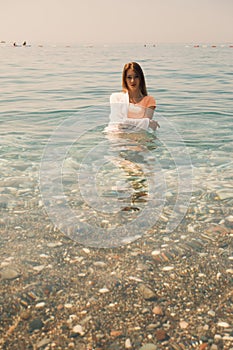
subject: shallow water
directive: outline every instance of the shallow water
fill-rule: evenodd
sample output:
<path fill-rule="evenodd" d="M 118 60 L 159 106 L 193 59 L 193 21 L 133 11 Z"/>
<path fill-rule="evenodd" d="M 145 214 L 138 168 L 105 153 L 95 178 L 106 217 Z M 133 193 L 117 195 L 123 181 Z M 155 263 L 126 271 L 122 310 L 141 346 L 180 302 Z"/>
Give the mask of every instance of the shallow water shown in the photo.
<path fill-rule="evenodd" d="M 53 224 L 70 237 L 86 245 L 99 246 L 115 246 L 132 241 L 142 235 L 162 218 L 166 221 L 167 232 L 174 231 L 185 218 L 190 207 L 199 208 L 201 203 L 202 219 L 197 209 L 199 223 L 214 220 L 214 210 L 210 216 L 209 209 L 221 204 L 228 215 L 233 203 L 233 169 L 231 156 L 233 148 L 232 97 L 233 86 L 232 77 L 232 49 L 227 46 L 214 48 L 179 45 L 160 45 L 156 47 L 139 45 L 93 46 L 91 47 L 38 47 L 24 48 L 0 47 L 1 63 L 0 71 L 1 77 L 0 127 L 1 141 L 0 166 L 1 172 L 0 203 L 3 225 L 15 225 L 17 215 L 21 212 L 26 216 L 40 208 L 45 208 Z M 157 99 L 157 113 L 155 117 L 159 120 L 161 127 L 156 134 L 128 134 L 115 138 L 106 135 L 102 132 L 108 121 L 109 109 L 108 103 L 110 94 L 121 89 L 121 71 L 124 63 L 131 60 L 138 61 L 144 69 L 149 92 Z M 193 223 L 197 218 L 197 214 L 193 213 Z"/>

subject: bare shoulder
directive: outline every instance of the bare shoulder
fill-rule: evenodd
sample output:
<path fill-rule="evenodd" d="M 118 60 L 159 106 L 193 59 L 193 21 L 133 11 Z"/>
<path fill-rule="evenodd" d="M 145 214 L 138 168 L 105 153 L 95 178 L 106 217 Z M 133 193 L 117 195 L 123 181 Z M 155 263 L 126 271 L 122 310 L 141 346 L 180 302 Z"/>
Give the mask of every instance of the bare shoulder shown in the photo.
<path fill-rule="evenodd" d="M 156 107 L 156 102 L 153 96 L 149 95 L 148 95 L 144 97 L 142 101 L 144 106 L 144 107 L 148 108 L 149 107 Z"/>

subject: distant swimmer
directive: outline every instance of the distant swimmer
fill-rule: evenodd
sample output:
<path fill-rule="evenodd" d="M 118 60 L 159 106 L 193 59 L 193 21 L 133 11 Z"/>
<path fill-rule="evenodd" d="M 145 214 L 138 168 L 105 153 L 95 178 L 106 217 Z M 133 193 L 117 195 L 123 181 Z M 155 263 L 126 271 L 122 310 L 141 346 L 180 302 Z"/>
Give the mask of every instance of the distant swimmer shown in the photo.
<path fill-rule="evenodd" d="M 28 45 L 25 40 L 22 45 L 25 47 L 30 47 L 32 45 Z"/>
<path fill-rule="evenodd" d="M 14 47 L 22 47 L 22 46 L 26 47 L 30 47 L 32 45 L 28 45 L 25 40 L 22 45 L 20 45 L 15 42 L 13 44 Z"/>

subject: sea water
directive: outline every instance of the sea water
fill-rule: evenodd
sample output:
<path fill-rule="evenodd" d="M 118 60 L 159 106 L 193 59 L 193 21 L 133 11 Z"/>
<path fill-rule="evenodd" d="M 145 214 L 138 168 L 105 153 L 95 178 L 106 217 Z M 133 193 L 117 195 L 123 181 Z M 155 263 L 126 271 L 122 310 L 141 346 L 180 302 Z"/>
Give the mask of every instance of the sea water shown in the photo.
<path fill-rule="evenodd" d="M 233 163 L 232 159 L 233 143 L 233 101 L 232 97 L 233 85 L 233 49 L 228 45 L 207 45 L 196 48 L 192 45 L 178 44 L 145 45 L 141 44 L 89 45 L 63 46 L 65 45 L 48 45 L 16 48 L 8 45 L 0 46 L 1 64 L 0 68 L 1 86 L 0 113 L 0 170 L 1 174 L 0 195 L 1 224 L 3 229 L 17 226 L 18 217 L 38 216 L 38 223 L 43 219 L 43 215 L 48 215 L 53 225 L 70 237 L 85 245 L 110 247 L 128 243 L 140 237 L 159 222 L 164 222 L 167 234 L 175 231 L 186 219 L 190 232 L 195 231 L 195 225 L 224 222 L 224 218 L 230 215 L 233 202 Z M 130 61 L 137 61 L 143 67 L 149 94 L 155 97 L 157 104 L 155 117 L 161 128 L 155 133 L 134 133 L 118 135 L 107 135 L 103 132 L 108 122 L 110 110 L 109 97 L 111 93 L 121 91 L 121 74 L 124 64 Z"/>

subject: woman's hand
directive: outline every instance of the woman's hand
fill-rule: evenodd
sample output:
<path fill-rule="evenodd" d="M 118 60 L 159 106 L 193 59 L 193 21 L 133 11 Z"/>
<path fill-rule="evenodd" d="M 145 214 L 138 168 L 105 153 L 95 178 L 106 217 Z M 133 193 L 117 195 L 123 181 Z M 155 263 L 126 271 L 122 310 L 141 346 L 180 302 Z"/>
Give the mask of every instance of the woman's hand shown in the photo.
<path fill-rule="evenodd" d="M 158 122 L 154 120 L 150 120 L 149 123 L 149 127 L 154 131 L 156 131 L 157 128 L 160 128 L 160 126 Z"/>

